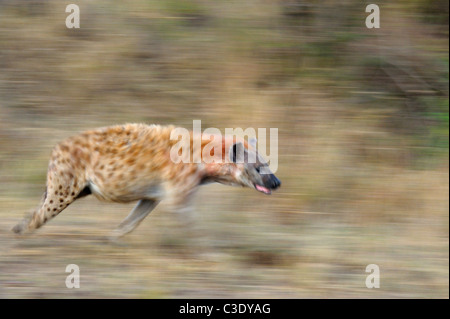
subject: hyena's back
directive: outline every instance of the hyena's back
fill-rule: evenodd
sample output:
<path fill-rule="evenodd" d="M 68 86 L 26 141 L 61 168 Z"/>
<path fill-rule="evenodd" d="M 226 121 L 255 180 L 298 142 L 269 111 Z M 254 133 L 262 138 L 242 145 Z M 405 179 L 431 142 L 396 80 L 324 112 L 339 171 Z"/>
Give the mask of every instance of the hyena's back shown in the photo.
<path fill-rule="evenodd" d="M 58 144 L 53 151 L 50 166 L 53 162 L 62 170 L 66 169 L 74 174 L 84 186 L 90 186 L 91 191 L 100 199 L 122 202 L 137 200 L 145 196 L 152 181 L 156 185 L 164 173 L 171 165 L 169 153 L 173 143 L 170 139 L 170 133 L 173 128 L 155 125 L 129 124 L 121 126 L 114 126 L 86 132 L 78 136 L 72 137 Z M 59 176 L 62 172 L 56 172 Z M 63 167 L 66 162 L 67 167 Z"/>
<path fill-rule="evenodd" d="M 119 202 L 128 202 L 148 198 L 158 198 L 163 191 L 160 181 L 175 172 L 168 167 L 171 165 L 169 153 L 173 143 L 170 139 L 170 134 L 173 128 L 155 125 L 130 124 L 103 128 L 85 132 L 81 134 L 67 139 L 56 145 L 52 152 L 48 169 L 46 190 L 39 207 L 30 217 L 14 227 L 14 231 L 19 233 L 38 228 L 49 219 L 55 216 L 77 198 L 92 193 L 100 199 Z"/>

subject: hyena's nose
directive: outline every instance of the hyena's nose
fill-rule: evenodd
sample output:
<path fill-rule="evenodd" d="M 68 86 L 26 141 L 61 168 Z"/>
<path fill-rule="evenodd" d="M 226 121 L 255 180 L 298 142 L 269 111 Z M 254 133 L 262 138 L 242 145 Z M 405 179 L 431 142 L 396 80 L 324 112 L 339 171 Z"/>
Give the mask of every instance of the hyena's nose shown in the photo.
<path fill-rule="evenodd" d="M 275 189 L 279 187 L 280 187 L 281 183 L 281 182 L 276 176 L 272 176 L 271 180 L 270 184 L 271 183 L 270 187 L 271 189 Z"/>

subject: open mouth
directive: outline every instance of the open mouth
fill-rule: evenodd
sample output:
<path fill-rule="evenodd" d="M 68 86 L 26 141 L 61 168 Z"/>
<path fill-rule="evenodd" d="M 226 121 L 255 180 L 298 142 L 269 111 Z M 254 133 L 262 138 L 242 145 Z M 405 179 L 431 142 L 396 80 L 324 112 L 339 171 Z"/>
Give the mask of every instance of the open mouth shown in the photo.
<path fill-rule="evenodd" d="M 263 193 L 269 195 L 271 194 L 271 190 L 263 186 L 256 184 L 254 184 L 255 189 L 258 190 L 258 191 Z"/>

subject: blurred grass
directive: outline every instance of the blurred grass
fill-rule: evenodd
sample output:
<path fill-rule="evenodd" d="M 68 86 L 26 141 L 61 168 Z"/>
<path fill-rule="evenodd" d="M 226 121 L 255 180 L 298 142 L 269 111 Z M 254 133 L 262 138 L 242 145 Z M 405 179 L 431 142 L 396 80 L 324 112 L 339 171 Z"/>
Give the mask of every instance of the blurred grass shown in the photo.
<path fill-rule="evenodd" d="M 121 3 L 106 1 L 78 1 L 81 11 L 81 30 L 65 29 L 65 4 L 52 0 L 13 1 L 1 0 L 0 7 L 0 297 L 130 297 L 151 298 L 196 297 L 289 298 L 309 297 L 418 298 L 448 298 L 448 5 L 440 1 L 380 2 L 382 26 L 378 31 L 365 29 L 365 6 L 357 1 L 318 4 L 313 1 L 162 1 L 134 0 Z M 105 238 L 133 206 L 100 203 L 90 197 L 76 202 L 32 237 L 14 238 L 9 230 L 22 215 L 37 205 L 44 187 L 48 156 L 55 143 L 84 129 L 126 122 L 141 122 L 192 126 L 192 119 L 200 119 L 205 127 L 278 127 L 279 131 L 279 176 L 284 186 L 268 198 L 251 190 L 214 185 L 200 189 L 196 202 L 198 240 L 186 240 L 187 231 L 178 225 L 176 216 L 159 207 L 121 246 L 108 243 Z M 81 268 L 82 288 L 76 291 L 65 288 L 65 265 L 76 262 Z M 381 267 L 381 289 L 365 289 L 365 267 L 372 262 Z"/>

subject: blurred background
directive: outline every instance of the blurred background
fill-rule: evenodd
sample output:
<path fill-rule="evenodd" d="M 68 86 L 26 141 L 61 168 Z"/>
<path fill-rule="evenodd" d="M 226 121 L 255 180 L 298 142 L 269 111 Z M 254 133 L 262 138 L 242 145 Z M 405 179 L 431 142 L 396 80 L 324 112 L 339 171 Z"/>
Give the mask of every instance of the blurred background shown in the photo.
<path fill-rule="evenodd" d="M 375 1 L 380 8 L 381 29 L 366 29 L 365 1 L 263 0 L 235 1 L 180 0 L 74 1 L 80 8 L 80 29 L 66 29 L 66 6 L 72 2 L 52 0 L 0 0 L 0 298 L 439 298 L 449 298 L 449 107 L 448 4 L 447 0 Z M 90 197 L 79 200 L 35 234 L 20 239 L 9 231 L 14 224 L 38 204 L 45 187 L 46 168 L 52 147 L 59 141 L 88 128 L 131 122 L 173 124 L 191 128 L 193 119 L 202 119 L 202 128 L 279 128 L 279 167 L 277 175 L 284 184 L 270 197 L 252 190 L 216 185 L 201 188 L 195 199 L 196 225 L 202 238 L 191 243 L 177 224 L 177 218 L 161 205 L 120 245 L 108 243 L 105 239 L 134 205 L 102 203 Z M 78 264 L 81 276 L 81 289 L 66 289 L 67 264 Z M 366 289 L 366 265 L 377 264 L 380 268 L 380 289 Z"/>

